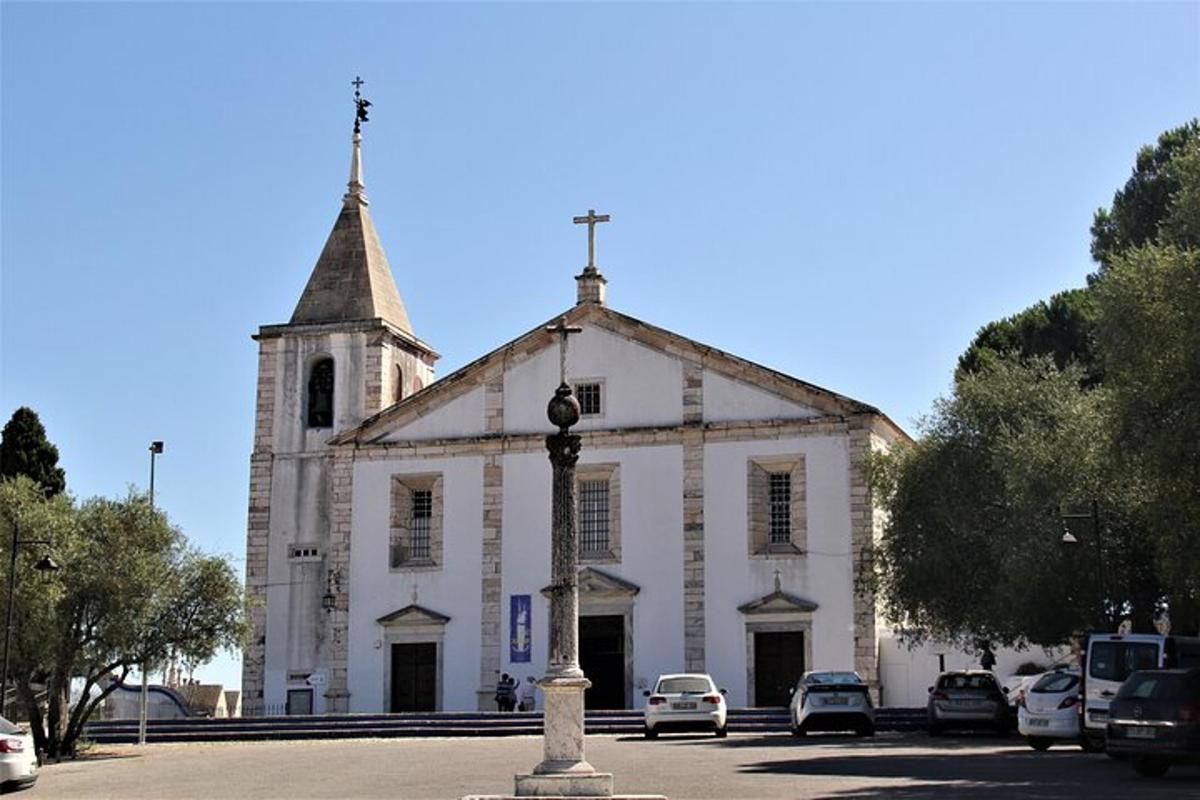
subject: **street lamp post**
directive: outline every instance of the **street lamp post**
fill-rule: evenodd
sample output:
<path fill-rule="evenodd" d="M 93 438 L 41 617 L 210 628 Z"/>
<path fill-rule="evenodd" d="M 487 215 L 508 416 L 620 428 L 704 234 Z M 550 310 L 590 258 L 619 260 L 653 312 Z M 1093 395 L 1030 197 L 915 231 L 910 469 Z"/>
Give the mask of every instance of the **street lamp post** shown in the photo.
<path fill-rule="evenodd" d="M 1100 596 L 1099 610 L 1102 618 L 1111 617 L 1106 610 L 1108 598 L 1108 591 L 1105 573 L 1098 507 L 1098 500 L 1092 499 L 1090 513 L 1065 514 L 1060 511 L 1060 517 L 1063 523 L 1063 532 L 1060 542 L 1065 545 L 1072 546 L 1079 544 L 1079 540 L 1070 530 L 1068 522 L 1072 520 L 1081 520 L 1090 519 L 1092 523 L 1092 538 L 1096 556 L 1097 577 L 1099 582 Z"/>
<path fill-rule="evenodd" d="M 138 745 L 146 744 L 148 698 L 148 671 L 147 664 L 144 660 L 141 665 L 141 689 L 139 707 Z M 149 448 L 150 457 L 149 504 L 152 510 L 154 509 L 155 481 L 155 456 L 164 452 L 164 442 L 160 440 L 151 441 Z"/>
<path fill-rule="evenodd" d="M 0 716 L 6 716 L 7 708 L 7 695 L 11 636 L 13 624 L 14 598 L 16 585 L 16 570 L 18 549 L 22 545 L 35 545 L 50 546 L 49 540 L 23 540 L 19 538 L 19 522 L 13 518 L 13 535 L 11 543 L 5 635 L 3 657 L 3 671 L 0 680 Z M 60 566 L 47 554 L 35 564 L 35 568 L 44 574 L 58 570 Z"/>

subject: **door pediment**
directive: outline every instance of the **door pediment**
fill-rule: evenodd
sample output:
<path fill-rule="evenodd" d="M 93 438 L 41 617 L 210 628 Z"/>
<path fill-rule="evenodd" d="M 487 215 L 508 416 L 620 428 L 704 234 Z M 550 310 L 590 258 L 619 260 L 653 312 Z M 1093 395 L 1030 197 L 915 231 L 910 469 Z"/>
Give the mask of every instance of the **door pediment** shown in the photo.
<path fill-rule="evenodd" d="M 631 599 L 640 593 L 640 586 L 611 574 L 592 567 L 585 567 L 579 570 L 577 579 L 579 591 L 581 598 L 586 597 L 590 600 L 602 600 Z M 548 598 L 551 594 L 552 586 L 546 586 L 540 592 Z"/>
<path fill-rule="evenodd" d="M 739 612 L 748 615 L 813 613 L 820 606 L 815 602 L 777 589 L 767 595 L 738 607 Z"/>
<path fill-rule="evenodd" d="M 443 626 L 451 620 L 449 616 L 415 604 L 411 604 L 379 618 L 376 623 L 386 627 L 415 626 Z"/>

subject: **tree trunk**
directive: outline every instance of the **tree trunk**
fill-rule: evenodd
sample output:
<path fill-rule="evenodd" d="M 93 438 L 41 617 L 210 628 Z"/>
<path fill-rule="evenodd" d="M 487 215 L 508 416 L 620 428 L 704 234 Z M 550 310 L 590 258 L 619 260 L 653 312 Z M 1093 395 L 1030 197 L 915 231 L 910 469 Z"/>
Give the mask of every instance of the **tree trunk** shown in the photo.
<path fill-rule="evenodd" d="M 47 686 L 47 718 L 46 728 L 48 744 L 47 752 L 50 757 L 59 759 L 73 754 L 73 743 L 64 742 L 64 734 L 67 724 L 70 682 L 69 674 L 56 673 L 51 676 Z"/>

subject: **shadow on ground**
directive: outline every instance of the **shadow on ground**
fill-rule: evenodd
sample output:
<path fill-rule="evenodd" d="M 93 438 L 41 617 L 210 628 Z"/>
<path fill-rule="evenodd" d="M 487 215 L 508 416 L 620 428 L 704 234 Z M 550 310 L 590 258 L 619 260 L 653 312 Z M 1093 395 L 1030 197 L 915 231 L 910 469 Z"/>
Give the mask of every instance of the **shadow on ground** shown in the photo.
<path fill-rule="evenodd" d="M 1200 797 L 1200 767 L 1177 765 L 1164 780 L 1146 779 L 1136 775 L 1127 763 L 1067 750 L 1038 753 L 1007 750 L 999 752 L 957 752 L 954 746 L 945 746 L 936 753 L 893 754 L 883 758 L 863 753 L 765 761 L 743 765 L 741 773 L 823 777 L 838 776 L 906 780 L 905 784 L 852 790 L 828 795 L 849 800 L 886 797 L 890 800 L 911 800 L 917 798 L 954 798 L 958 800 L 997 800 L 1015 798 L 1038 800 L 1060 800 L 1066 797 L 1086 796 L 1091 800 L 1103 798 L 1167 798 Z"/>

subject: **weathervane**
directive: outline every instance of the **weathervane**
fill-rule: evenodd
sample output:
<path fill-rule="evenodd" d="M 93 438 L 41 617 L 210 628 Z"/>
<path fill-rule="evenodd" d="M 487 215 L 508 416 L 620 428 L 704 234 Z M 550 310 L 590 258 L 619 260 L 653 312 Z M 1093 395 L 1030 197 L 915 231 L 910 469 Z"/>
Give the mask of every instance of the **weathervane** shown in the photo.
<path fill-rule="evenodd" d="M 360 133 L 360 124 L 369 121 L 367 109 L 372 105 L 369 101 L 362 97 L 360 93 L 360 89 L 364 82 L 358 75 L 352 83 L 355 88 L 354 97 L 355 97 L 356 113 L 354 128 L 354 133 Z"/>

